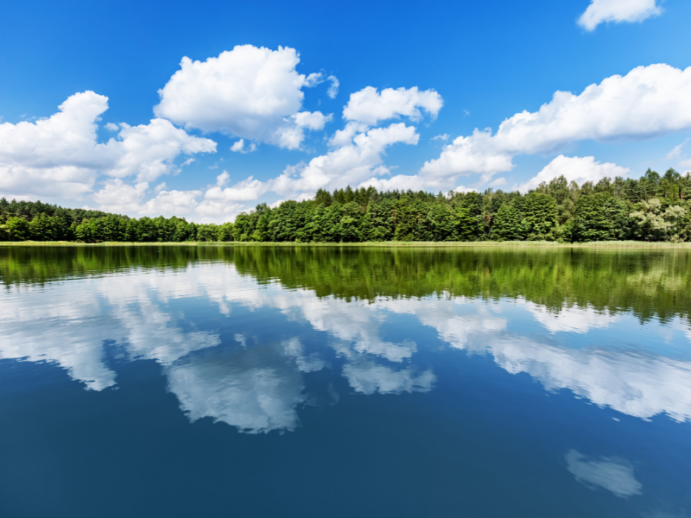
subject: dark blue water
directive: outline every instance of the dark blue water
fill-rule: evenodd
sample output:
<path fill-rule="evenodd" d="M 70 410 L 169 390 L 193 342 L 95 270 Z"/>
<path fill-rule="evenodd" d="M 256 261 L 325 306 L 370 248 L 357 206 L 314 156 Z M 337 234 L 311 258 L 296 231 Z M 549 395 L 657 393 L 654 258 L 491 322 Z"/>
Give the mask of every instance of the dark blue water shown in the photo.
<path fill-rule="evenodd" d="M 313 271 L 300 270 L 297 282 L 285 280 L 284 270 L 252 275 L 231 259 L 191 261 L 183 267 L 144 268 L 134 262 L 116 270 L 7 282 L 0 296 L 0 517 L 7 518 L 214 517 L 691 517 L 691 331 L 682 299 L 672 299 L 663 319 L 652 310 L 645 319 L 622 298 L 595 308 L 585 292 L 565 297 L 561 308 L 526 295 L 468 296 L 450 292 L 443 279 L 432 293 L 420 296 L 391 294 L 397 285 L 392 279 L 363 273 L 374 289 L 365 296 L 339 294 L 334 280 L 351 274 L 332 273 L 317 284 L 310 281 Z M 640 281 L 632 290 L 656 305 L 649 283 Z M 656 265 L 666 279 L 685 279 L 684 272 Z M 629 284 L 648 272 L 629 268 Z M 430 269 L 455 267 L 442 261 Z M 285 251 L 289 271 L 295 260 Z"/>

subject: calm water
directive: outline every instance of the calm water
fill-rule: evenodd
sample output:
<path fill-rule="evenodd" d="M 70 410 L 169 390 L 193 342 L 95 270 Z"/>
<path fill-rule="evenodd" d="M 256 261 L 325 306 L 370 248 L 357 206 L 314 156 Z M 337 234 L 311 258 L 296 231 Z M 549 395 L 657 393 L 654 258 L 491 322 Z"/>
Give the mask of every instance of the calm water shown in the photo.
<path fill-rule="evenodd" d="M 120 248 L 0 248 L 0 514 L 1 518 L 276 517 L 632 517 L 691 517 L 691 254 L 681 252 L 454 250 L 419 250 L 124 247 Z"/>

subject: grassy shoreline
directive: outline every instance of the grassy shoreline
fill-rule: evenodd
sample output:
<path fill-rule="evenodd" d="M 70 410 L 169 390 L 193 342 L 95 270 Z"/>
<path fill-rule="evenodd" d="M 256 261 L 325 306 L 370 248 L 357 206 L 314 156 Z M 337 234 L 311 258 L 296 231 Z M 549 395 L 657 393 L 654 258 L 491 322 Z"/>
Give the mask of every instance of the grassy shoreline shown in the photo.
<path fill-rule="evenodd" d="M 502 242 L 490 241 L 462 242 L 372 242 L 350 243 L 325 243 L 321 242 L 309 243 L 283 242 L 136 242 L 112 242 L 90 243 L 63 241 L 20 241 L 18 242 L 0 242 L 0 247 L 51 247 L 104 247 L 141 246 L 196 246 L 209 247 L 228 246 L 299 247 L 326 247 L 369 248 L 373 247 L 386 248 L 473 248 L 484 247 L 495 248 L 502 247 L 525 248 L 602 248 L 655 249 L 691 249 L 691 243 L 648 242 L 634 241 L 612 241 L 581 243 L 561 243 L 542 241 L 531 242 L 521 241 L 506 241 Z"/>

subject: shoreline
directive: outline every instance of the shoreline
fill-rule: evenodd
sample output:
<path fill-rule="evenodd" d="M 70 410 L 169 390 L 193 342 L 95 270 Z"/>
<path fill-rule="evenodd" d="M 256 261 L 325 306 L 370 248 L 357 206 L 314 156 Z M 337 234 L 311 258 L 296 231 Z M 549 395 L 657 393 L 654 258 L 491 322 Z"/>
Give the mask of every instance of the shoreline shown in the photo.
<path fill-rule="evenodd" d="M 562 243 L 542 241 L 506 241 L 502 242 L 490 241 L 464 242 L 390 242 L 327 243 L 321 242 L 308 243 L 290 242 L 111 242 L 89 243 L 66 241 L 14 241 L 10 242 L 0 242 L 0 247 L 131 247 L 174 246 L 223 247 L 232 246 L 249 247 L 253 246 L 268 247 L 309 247 L 352 248 L 507 248 L 546 248 L 550 249 L 565 248 L 604 248 L 609 249 L 616 248 L 639 249 L 691 249 L 691 243 L 648 242 L 636 241 L 610 241 L 579 243 Z"/>

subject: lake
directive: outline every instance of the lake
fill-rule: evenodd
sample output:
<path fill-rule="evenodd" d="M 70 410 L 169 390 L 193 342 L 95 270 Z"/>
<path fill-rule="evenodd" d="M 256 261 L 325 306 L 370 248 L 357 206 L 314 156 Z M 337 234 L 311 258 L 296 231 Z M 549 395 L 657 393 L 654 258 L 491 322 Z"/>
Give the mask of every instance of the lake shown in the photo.
<path fill-rule="evenodd" d="M 616 250 L 505 248 L 410 248 L 124 246 L 120 247 L 0 247 L 0 514 L 3 518 L 274 517 L 629 517 L 691 517 L 691 253 L 683 250 Z"/>

